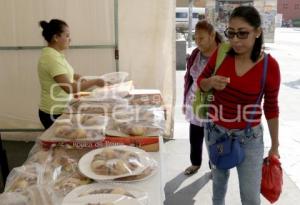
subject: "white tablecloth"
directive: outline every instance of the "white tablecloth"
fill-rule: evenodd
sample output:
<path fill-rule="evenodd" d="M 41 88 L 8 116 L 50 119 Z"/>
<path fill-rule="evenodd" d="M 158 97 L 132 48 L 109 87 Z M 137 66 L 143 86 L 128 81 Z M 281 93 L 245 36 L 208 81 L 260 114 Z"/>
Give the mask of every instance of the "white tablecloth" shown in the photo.
<path fill-rule="evenodd" d="M 164 189 L 165 183 L 163 179 L 164 179 L 164 171 L 165 173 L 163 158 L 164 152 L 165 152 L 162 138 L 160 138 L 160 151 L 158 152 L 150 152 L 150 155 L 156 159 L 158 163 L 158 168 L 157 173 L 150 178 L 146 180 L 132 183 L 132 185 L 136 185 L 136 187 L 149 193 L 149 205 L 162 205 L 165 198 Z"/>

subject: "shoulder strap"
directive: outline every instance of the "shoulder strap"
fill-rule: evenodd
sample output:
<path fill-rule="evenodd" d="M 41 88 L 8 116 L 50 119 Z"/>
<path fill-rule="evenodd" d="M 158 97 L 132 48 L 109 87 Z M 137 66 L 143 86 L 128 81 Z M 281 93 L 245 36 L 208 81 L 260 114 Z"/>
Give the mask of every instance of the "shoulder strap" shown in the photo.
<path fill-rule="evenodd" d="M 268 66 L 268 58 L 269 58 L 268 54 L 264 53 L 264 57 L 263 70 L 262 76 L 260 84 L 261 86 L 259 95 L 256 101 L 256 105 L 259 105 L 262 99 L 264 93 L 264 89 L 265 87 L 267 74 Z M 249 119 L 251 120 L 247 122 L 247 124 L 245 129 L 245 133 L 248 138 L 251 134 L 251 123 L 250 121 L 252 121 L 254 117 L 255 112 L 257 108 L 258 107 L 254 106 L 253 111 L 251 114 Z"/>
<path fill-rule="evenodd" d="M 216 63 L 213 75 L 215 75 L 215 74 L 219 68 L 226 56 L 228 51 L 229 51 L 230 47 L 231 48 L 229 43 L 227 42 L 223 42 L 225 43 L 221 43 L 218 49 Z"/>

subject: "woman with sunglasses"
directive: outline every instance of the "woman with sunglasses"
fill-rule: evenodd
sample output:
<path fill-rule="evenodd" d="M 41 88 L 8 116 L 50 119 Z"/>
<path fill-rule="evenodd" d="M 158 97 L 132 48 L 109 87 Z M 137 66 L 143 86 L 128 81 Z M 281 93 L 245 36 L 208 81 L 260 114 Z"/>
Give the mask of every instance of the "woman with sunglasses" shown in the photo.
<path fill-rule="evenodd" d="M 209 144 L 212 140 L 216 140 L 225 133 L 230 133 L 238 139 L 245 154 L 244 160 L 236 166 L 238 175 L 241 201 L 243 205 L 260 205 L 260 192 L 262 165 L 264 152 L 263 131 L 261 123 L 261 118 L 262 112 L 260 94 L 262 91 L 264 98 L 263 109 L 271 137 L 271 147 L 268 154 L 279 157 L 278 122 L 279 113 L 278 100 L 278 95 L 280 84 L 280 75 L 279 66 L 276 60 L 269 54 L 266 75 L 263 74 L 264 66 L 264 59 L 268 55 L 262 52 L 263 40 L 263 32 L 261 26 L 261 19 L 259 13 L 254 7 L 248 6 L 242 6 L 234 9 L 230 16 L 228 28 L 226 29 L 225 34 L 229 41 L 231 48 L 214 76 L 211 75 L 215 67 L 217 55 L 217 51 L 213 54 L 202 74 L 197 81 L 199 87 L 204 91 L 213 90 L 214 94 L 214 99 L 210 106 L 208 116 L 211 120 L 207 124 L 207 134 L 206 142 Z M 213 195 L 212 200 L 214 205 L 224 205 L 229 175 L 229 170 L 219 169 L 214 166 L 212 167 Z M 250 125 L 250 135 L 246 134 L 245 129 L 247 125 Z M 266 76 L 264 86 L 262 90 L 262 82 L 263 76 Z"/>
<path fill-rule="evenodd" d="M 189 135 L 190 143 L 190 155 L 191 165 L 185 170 L 184 175 L 191 175 L 197 172 L 201 165 L 202 161 L 202 149 L 204 133 L 204 129 L 201 120 L 193 114 L 192 105 L 195 96 L 195 92 L 197 88 L 197 84 L 196 82 L 199 76 L 207 63 L 210 56 L 216 49 L 219 43 L 223 40 L 220 34 L 214 30 L 213 26 L 206 21 L 199 21 L 195 27 L 195 42 L 197 46 L 193 51 L 187 62 L 187 67 L 185 76 L 184 91 L 184 102 L 183 111 L 187 119 L 190 123 Z"/>

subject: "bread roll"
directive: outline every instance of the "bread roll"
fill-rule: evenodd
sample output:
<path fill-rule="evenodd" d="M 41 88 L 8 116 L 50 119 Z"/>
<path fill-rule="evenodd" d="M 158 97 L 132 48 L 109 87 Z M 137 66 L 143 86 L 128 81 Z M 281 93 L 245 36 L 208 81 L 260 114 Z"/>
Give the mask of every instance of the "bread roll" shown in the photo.
<path fill-rule="evenodd" d="M 63 137 L 63 138 L 68 136 L 72 131 L 72 126 L 68 125 L 63 125 L 61 126 L 57 126 L 54 131 L 55 136 L 58 137 Z"/>

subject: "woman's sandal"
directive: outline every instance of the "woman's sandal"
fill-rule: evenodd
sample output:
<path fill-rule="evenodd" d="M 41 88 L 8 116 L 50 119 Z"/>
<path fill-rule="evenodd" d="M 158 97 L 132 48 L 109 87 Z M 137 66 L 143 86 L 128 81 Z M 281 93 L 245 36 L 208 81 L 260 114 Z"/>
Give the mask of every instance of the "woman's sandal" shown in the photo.
<path fill-rule="evenodd" d="M 196 166 L 192 165 L 188 167 L 184 172 L 185 175 L 189 176 L 194 174 L 199 170 L 200 166 Z"/>

